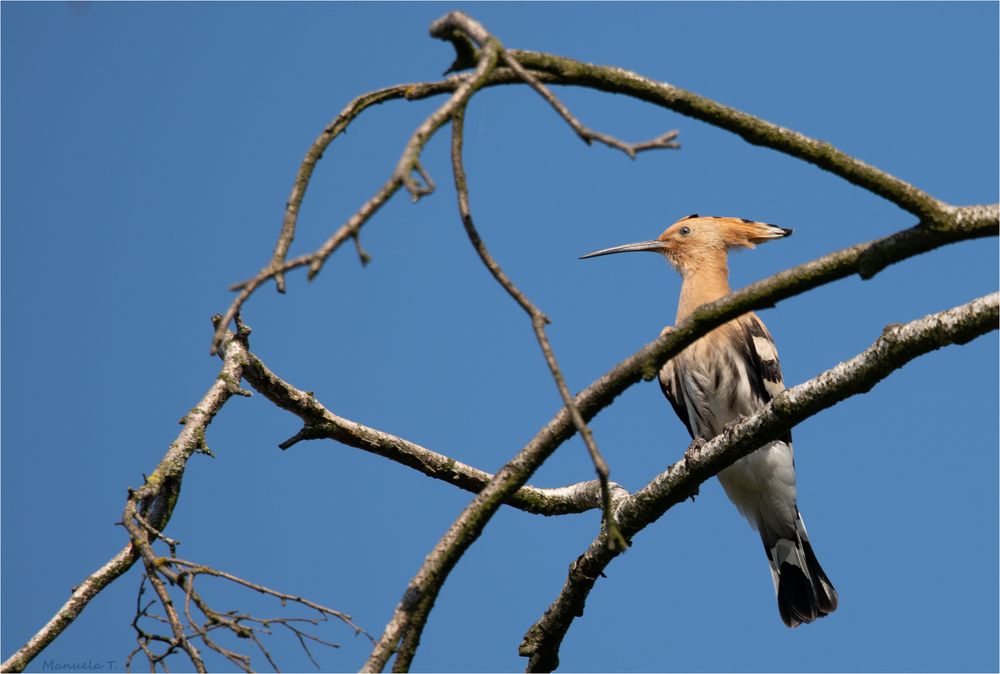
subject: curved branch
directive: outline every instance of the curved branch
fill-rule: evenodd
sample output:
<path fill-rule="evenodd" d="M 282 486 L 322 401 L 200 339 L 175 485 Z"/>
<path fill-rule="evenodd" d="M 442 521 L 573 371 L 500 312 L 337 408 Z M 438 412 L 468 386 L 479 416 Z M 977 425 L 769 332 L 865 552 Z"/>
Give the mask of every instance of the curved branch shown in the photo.
<path fill-rule="evenodd" d="M 638 152 L 653 149 L 678 149 L 680 146 L 675 140 L 679 133 L 675 130 L 666 132 L 651 140 L 633 144 L 624 142 L 612 136 L 589 128 L 582 124 L 557 97 L 528 70 L 521 65 L 510 53 L 506 52 L 502 55 L 503 62 L 512 70 L 527 84 L 546 100 L 553 108 L 570 126 L 585 143 L 589 145 L 595 140 L 615 149 L 619 149 L 634 160 Z"/>
<path fill-rule="evenodd" d="M 663 515 L 669 508 L 696 493 L 700 485 L 726 467 L 810 417 L 853 395 L 866 392 L 897 369 L 917 357 L 950 344 L 962 344 L 998 328 L 1000 313 L 1000 293 L 994 293 L 958 307 L 918 319 L 904 325 L 889 325 L 874 344 L 856 356 L 797 386 L 787 389 L 754 415 L 730 424 L 711 441 L 694 441 L 681 459 L 658 476 L 645 487 L 623 501 L 617 514 L 624 534 L 630 538 Z M 558 597 L 526 634 L 519 650 L 521 655 L 529 658 L 527 671 L 550 671 L 557 668 L 559 647 L 574 618 L 582 614 L 586 599 L 596 580 L 619 552 L 607 549 L 603 532 L 570 567 L 568 576 Z"/>
<path fill-rule="evenodd" d="M 82 583 L 73 590 L 69 599 L 42 628 L 0 666 L 1 672 L 20 672 L 76 619 L 90 601 L 108 585 L 131 568 L 139 555 L 130 543 L 120 551 L 99 569 L 86 578 Z"/>
<path fill-rule="evenodd" d="M 344 132 L 350 123 L 367 108 L 397 98 L 402 98 L 410 85 L 398 85 L 362 94 L 354 99 L 327 125 L 309 148 L 297 172 L 287 203 L 282 225 L 269 268 L 280 269 L 285 262 L 288 250 L 294 238 L 299 211 L 315 166 L 334 139 Z M 277 271 L 274 277 L 279 292 L 285 292 L 284 276 L 282 271 Z"/>
<path fill-rule="evenodd" d="M 148 544 L 149 526 L 161 532 L 170 519 L 186 464 L 192 455 L 206 449 L 204 438 L 208 426 L 214 417 L 233 394 L 241 394 L 238 385 L 241 377 L 245 353 L 237 339 L 227 342 L 221 371 L 204 396 L 182 421 L 184 427 L 142 487 L 136 490 L 130 490 L 125 513 L 132 513 Z M 104 565 L 84 580 L 72 593 L 69 599 L 42 628 L 0 666 L 1 672 L 20 672 L 76 619 L 92 599 L 108 585 L 129 570 L 140 557 L 140 546 L 134 539 Z"/>
<path fill-rule="evenodd" d="M 271 402 L 299 417 L 304 425 L 303 430 L 280 445 L 284 450 L 301 440 L 328 439 L 378 455 L 414 469 L 428 476 L 473 493 L 479 493 L 489 482 L 493 475 L 399 437 L 338 416 L 325 407 L 310 393 L 300 390 L 277 376 L 253 352 L 248 352 L 243 374 L 246 381 Z M 601 507 L 602 501 L 599 481 L 593 480 L 557 488 L 542 488 L 526 485 L 506 497 L 505 504 L 529 513 L 550 516 L 580 513 Z M 610 483 L 613 504 L 619 502 L 628 492 L 615 483 Z"/>
<path fill-rule="evenodd" d="M 883 197 L 929 223 L 944 222 L 948 213 L 948 206 L 920 189 L 850 155 L 825 142 L 777 125 L 694 93 L 664 82 L 658 82 L 621 68 L 593 65 L 554 55 L 528 51 L 511 50 L 511 54 L 524 66 L 554 76 L 553 83 L 581 85 L 603 91 L 625 94 L 672 110 L 737 134 L 749 143 L 768 147 L 813 164 Z"/>
<path fill-rule="evenodd" d="M 592 433 L 576 407 L 545 330 L 550 320 L 513 282 L 500 266 L 486 247 L 480 236 L 472 218 L 467 181 L 462 156 L 464 137 L 464 106 L 455 111 L 452 123 L 452 163 L 460 217 L 469 239 L 481 260 L 496 280 L 529 316 L 534 334 L 565 406 L 569 412 L 576 430 L 586 446 L 600 483 L 603 507 L 603 525 L 608 529 L 608 545 L 624 548 L 627 544 L 620 534 L 612 512 L 612 500 L 609 476 L 611 471 L 597 446 Z"/>
<path fill-rule="evenodd" d="M 627 95 L 674 111 L 735 133 L 751 144 L 765 146 L 811 163 L 885 198 L 927 222 L 936 224 L 946 221 L 949 206 L 921 190 L 824 142 L 767 121 L 665 82 L 659 82 L 622 68 L 596 65 L 552 54 L 523 50 L 509 49 L 505 54 L 520 65 L 531 70 L 538 81 L 552 84 L 575 85 L 611 93 Z M 487 85 L 516 83 L 522 76 L 498 70 Z M 411 92 L 412 98 L 439 93 L 443 82 L 423 85 Z M 447 20 L 459 26 L 469 18 L 460 12 L 453 12 L 439 21 Z"/>

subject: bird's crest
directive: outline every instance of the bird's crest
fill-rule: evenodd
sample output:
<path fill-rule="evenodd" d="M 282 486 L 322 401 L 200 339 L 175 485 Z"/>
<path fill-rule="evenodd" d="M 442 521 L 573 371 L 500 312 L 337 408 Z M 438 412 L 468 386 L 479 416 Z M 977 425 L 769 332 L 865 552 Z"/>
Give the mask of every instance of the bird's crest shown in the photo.
<path fill-rule="evenodd" d="M 704 234 L 704 236 L 695 236 L 691 241 L 700 241 L 704 245 L 711 242 L 717 245 L 721 243 L 727 248 L 753 248 L 758 244 L 777 238 L 789 236 L 793 230 L 766 223 L 743 218 L 712 216 L 701 216 L 693 214 L 678 221 L 666 230 L 659 238 L 663 242 L 692 235 Z M 702 228 L 706 228 L 704 232 L 698 232 Z"/>

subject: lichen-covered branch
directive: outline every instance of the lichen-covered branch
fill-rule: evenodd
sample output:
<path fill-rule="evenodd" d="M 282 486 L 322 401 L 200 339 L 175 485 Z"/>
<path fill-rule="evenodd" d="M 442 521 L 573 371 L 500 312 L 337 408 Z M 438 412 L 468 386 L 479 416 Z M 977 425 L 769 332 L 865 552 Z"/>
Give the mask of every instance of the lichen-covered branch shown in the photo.
<path fill-rule="evenodd" d="M 139 556 L 133 546 L 127 545 L 75 588 L 67 601 L 46 624 L 0 666 L 1 672 L 21 672 L 46 646 L 63 632 L 81 613 L 88 603 L 108 585 L 126 572 L 134 563 Z"/>
<path fill-rule="evenodd" d="M 273 403 L 299 417 L 304 427 L 294 436 L 280 445 L 284 450 L 303 440 L 328 439 L 378 455 L 414 469 L 428 476 L 476 494 L 493 478 L 491 474 L 392 434 L 340 417 L 326 408 L 310 393 L 300 390 L 277 376 L 253 352 L 248 352 L 243 376 L 252 387 Z M 525 484 L 505 500 L 506 505 L 531 513 L 549 516 L 579 513 L 602 507 L 599 481 L 593 480 L 557 488 L 540 488 Z M 622 498 L 628 493 L 621 487 L 611 482 L 613 501 Z"/>
<path fill-rule="evenodd" d="M 612 93 L 628 95 L 672 110 L 735 133 L 751 144 L 765 146 L 804 160 L 841 177 L 896 204 L 926 222 L 936 224 L 945 220 L 948 206 L 920 189 L 850 155 L 825 142 L 763 120 L 752 115 L 667 83 L 653 80 L 621 68 L 589 64 L 556 55 L 511 49 L 509 54 L 525 67 L 552 76 L 547 82 L 582 86 Z"/>
<path fill-rule="evenodd" d="M 1000 294 L 994 293 L 963 305 L 901 325 L 890 325 L 873 345 L 850 360 L 841 363 L 811 380 L 786 390 L 754 415 L 729 424 L 722 433 L 711 440 L 693 442 L 682 458 L 642 489 L 622 501 L 617 514 L 624 534 L 630 538 L 663 515 L 669 508 L 696 493 L 699 485 L 729 465 L 817 413 L 855 394 L 863 393 L 914 358 L 950 344 L 962 344 L 998 328 Z M 529 658 L 527 671 L 551 671 L 557 667 L 560 644 L 575 617 L 582 614 L 587 596 L 604 569 L 620 552 L 607 549 L 602 533 L 570 567 L 567 579 L 557 598 L 526 634 L 520 648 L 521 655 Z"/>
<path fill-rule="evenodd" d="M 184 427 L 157 466 L 139 489 L 129 491 L 124 518 L 132 521 L 136 531 L 142 531 L 141 538 L 149 545 L 150 527 L 162 532 L 170 518 L 180 490 L 181 480 L 188 461 L 195 453 L 207 451 L 205 433 L 213 418 L 231 396 L 241 392 L 238 383 L 242 377 L 243 353 L 238 349 L 226 349 L 220 373 L 205 395 L 182 420 Z M 0 666 L 0 672 L 20 672 L 53 640 L 69 626 L 100 591 L 131 568 L 140 556 L 140 546 L 133 533 L 133 540 L 106 563 L 75 588 L 69 599 L 44 626 Z"/>

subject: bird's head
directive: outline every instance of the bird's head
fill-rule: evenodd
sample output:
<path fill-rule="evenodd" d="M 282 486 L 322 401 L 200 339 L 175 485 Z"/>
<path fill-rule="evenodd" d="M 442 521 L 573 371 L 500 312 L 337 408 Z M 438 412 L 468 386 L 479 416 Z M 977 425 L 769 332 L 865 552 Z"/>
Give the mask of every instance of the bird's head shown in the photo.
<path fill-rule="evenodd" d="M 705 265 L 724 260 L 727 250 L 735 248 L 753 248 L 758 244 L 793 234 L 792 230 L 765 223 L 740 218 L 699 216 L 694 214 L 680 220 L 666 229 L 657 239 L 607 248 L 584 255 L 581 259 L 616 253 L 645 251 L 661 253 L 682 274 Z"/>

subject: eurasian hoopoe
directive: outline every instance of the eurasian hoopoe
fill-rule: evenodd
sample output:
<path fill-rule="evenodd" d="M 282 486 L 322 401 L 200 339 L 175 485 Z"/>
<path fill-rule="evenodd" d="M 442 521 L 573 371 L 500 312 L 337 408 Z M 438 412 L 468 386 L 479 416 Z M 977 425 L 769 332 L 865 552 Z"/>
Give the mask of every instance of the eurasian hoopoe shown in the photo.
<path fill-rule="evenodd" d="M 786 626 L 795 627 L 831 613 L 837 608 L 838 596 L 814 554 L 796 504 L 796 481 L 790 432 L 722 470 L 717 476 L 731 501 L 760 534 L 771 569 L 780 615 Z M 693 438 L 711 439 L 737 417 L 754 413 L 784 389 L 776 347 L 761 319 L 749 312 L 711 331 L 665 364 L 659 374 L 660 387 Z M 583 258 L 623 252 L 648 251 L 662 253 L 683 278 L 676 319 L 679 324 L 699 306 L 729 294 L 727 255 L 729 248 L 751 248 L 760 243 L 790 235 L 792 230 L 751 220 L 723 217 L 701 217 L 694 213 L 672 225 L 655 240 L 614 247 L 590 253 Z"/>

